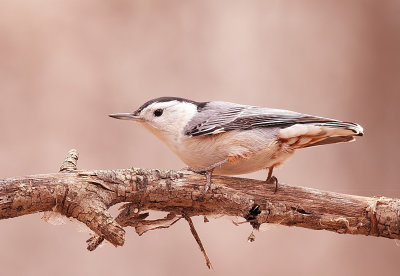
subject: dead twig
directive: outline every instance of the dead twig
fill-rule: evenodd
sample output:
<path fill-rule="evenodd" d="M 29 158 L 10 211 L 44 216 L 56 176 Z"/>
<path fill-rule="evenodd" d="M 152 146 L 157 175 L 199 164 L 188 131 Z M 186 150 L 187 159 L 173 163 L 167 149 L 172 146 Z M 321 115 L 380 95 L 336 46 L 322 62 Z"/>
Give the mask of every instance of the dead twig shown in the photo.
<path fill-rule="evenodd" d="M 207 266 L 210 270 L 212 267 L 212 265 L 210 260 L 206 252 L 204 247 L 198 234 L 190 217 L 189 217 L 183 210 L 182 215 L 186 220 L 188 223 L 192 234 L 200 248 L 200 249 L 204 256 L 206 263 Z"/>

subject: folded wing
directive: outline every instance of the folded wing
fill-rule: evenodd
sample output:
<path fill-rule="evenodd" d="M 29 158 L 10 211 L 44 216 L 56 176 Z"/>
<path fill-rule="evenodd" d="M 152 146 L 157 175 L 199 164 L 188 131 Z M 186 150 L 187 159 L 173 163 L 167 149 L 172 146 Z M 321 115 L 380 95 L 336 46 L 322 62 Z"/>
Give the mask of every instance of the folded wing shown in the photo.
<path fill-rule="evenodd" d="M 248 130 L 258 128 L 280 128 L 279 132 L 278 139 L 289 140 L 295 138 L 301 139 L 307 143 L 298 143 L 298 147 L 307 147 L 313 145 L 327 144 L 341 142 L 346 142 L 354 140 L 354 136 L 359 136 L 363 135 L 363 130 L 361 126 L 354 123 L 346 122 L 315 116 L 284 110 L 242 105 L 232 103 L 220 102 L 211 102 L 206 105 L 203 110 L 190 121 L 185 130 L 185 135 L 191 136 L 214 135 L 220 133 L 237 130 Z"/>

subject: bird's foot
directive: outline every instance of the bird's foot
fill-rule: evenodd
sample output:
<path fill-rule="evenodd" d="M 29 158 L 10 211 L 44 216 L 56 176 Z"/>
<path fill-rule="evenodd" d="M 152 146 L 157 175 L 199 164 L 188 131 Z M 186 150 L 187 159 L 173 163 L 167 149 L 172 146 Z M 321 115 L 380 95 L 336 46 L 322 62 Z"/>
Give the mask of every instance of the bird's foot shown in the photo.
<path fill-rule="evenodd" d="M 191 167 L 187 166 L 188 167 L 183 167 L 183 168 L 179 170 L 181 171 L 186 171 L 198 173 L 198 172 L 195 171 L 197 170 Z"/>
<path fill-rule="evenodd" d="M 189 167 L 185 167 L 182 169 L 180 170 L 184 170 L 200 174 L 204 175 L 207 172 L 202 168 L 194 168 L 187 166 Z"/>
<path fill-rule="evenodd" d="M 213 169 L 205 170 L 208 168 L 200 168 L 198 169 L 190 167 L 186 167 L 181 170 L 184 170 L 190 171 L 192 172 L 203 175 L 206 177 L 206 183 L 204 187 L 204 190 L 202 194 L 202 198 L 210 189 L 212 184 L 211 179 Z"/>
<path fill-rule="evenodd" d="M 278 180 L 275 176 L 271 176 L 267 178 L 266 181 L 267 184 L 274 184 L 275 186 L 275 188 L 274 192 L 275 194 L 278 190 Z"/>
<path fill-rule="evenodd" d="M 227 158 L 223 160 L 209 166 L 203 168 L 199 168 L 185 167 L 184 170 L 187 170 L 196 173 L 201 174 L 206 176 L 206 184 L 204 190 L 203 197 L 210 189 L 212 184 L 211 180 L 212 174 L 215 168 L 222 165 L 227 162 Z"/>

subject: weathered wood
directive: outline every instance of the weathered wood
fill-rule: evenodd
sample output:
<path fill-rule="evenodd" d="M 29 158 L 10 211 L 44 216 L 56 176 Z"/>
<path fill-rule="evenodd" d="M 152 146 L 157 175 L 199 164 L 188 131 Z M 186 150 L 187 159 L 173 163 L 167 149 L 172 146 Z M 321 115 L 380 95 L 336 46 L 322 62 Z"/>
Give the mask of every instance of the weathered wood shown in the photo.
<path fill-rule="evenodd" d="M 281 184 L 277 193 L 274 193 L 274 186 L 258 180 L 219 176 L 213 177 L 213 189 L 203 196 L 205 180 L 204 176 L 185 171 L 181 172 L 138 169 L 124 169 L 118 170 L 76 171 L 11 178 L 0 180 L 0 220 L 38 212 L 53 211 L 75 218 L 84 223 L 98 235 L 116 246 L 123 245 L 124 241 L 125 231 L 107 211 L 110 206 L 123 202 L 128 202 L 117 219 L 125 226 L 141 227 L 141 232 L 171 225 L 178 220 L 173 215 L 163 220 L 161 225 L 142 230 L 144 226 L 152 224 L 142 212 L 146 210 L 158 210 L 180 215 L 184 211 L 188 216 L 217 214 L 243 217 L 251 222 L 256 229 L 261 223 L 278 223 L 283 225 L 304 227 L 316 230 L 326 230 L 342 233 L 368 235 L 395 239 L 399 239 L 400 219 L 400 199 L 364 197 L 317 190 L 303 187 L 295 187 Z"/>
<path fill-rule="evenodd" d="M 59 173 L 27 176 L 0 180 L 0 220 L 38 212 L 45 212 L 44 219 L 50 219 L 54 212 L 77 219 L 85 224 L 96 234 L 87 240 L 88 250 L 93 251 L 106 239 L 115 246 L 124 245 L 125 235 L 123 227 L 132 226 L 140 236 L 150 230 L 170 227 L 182 217 L 189 223 L 190 229 L 203 254 L 208 268 L 212 267 L 203 245 L 190 217 L 203 214 L 206 222 L 206 215 L 225 215 L 242 217 L 256 229 L 263 223 L 277 223 L 290 226 L 294 225 L 318 230 L 323 229 L 343 233 L 371 235 L 399 239 L 400 211 L 400 200 L 381 197 L 377 198 L 362 197 L 321 191 L 309 188 L 280 185 L 277 193 L 275 185 L 267 185 L 266 182 L 248 179 L 227 177 L 213 177 L 213 189 L 204 194 L 204 186 L 206 182 L 203 176 L 189 172 L 181 172 L 137 169 L 82 171 L 77 170 L 78 154 L 76 150 L 70 150 L 61 167 Z M 146 220 L 149 214 L 147 210 L 167 211 L 168 215 L 162 219 Z M 112 206 L 124 202 L 119 215 L 114 219 L 107 210 Z M 249 237 L 249 241 L 255 241 L 253 232 Z"/>

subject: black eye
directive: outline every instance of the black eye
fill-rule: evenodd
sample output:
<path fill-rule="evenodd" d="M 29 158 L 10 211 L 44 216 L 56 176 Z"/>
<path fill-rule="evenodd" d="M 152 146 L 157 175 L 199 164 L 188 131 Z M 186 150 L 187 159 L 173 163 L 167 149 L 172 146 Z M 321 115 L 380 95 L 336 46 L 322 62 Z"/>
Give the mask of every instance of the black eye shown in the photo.
<path fill-rule="evenodd" d="M 158 109 L 154 111 L 154 116 L 159 117 L 163 114 L 163 110 L 162 109 Z"/>

